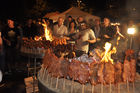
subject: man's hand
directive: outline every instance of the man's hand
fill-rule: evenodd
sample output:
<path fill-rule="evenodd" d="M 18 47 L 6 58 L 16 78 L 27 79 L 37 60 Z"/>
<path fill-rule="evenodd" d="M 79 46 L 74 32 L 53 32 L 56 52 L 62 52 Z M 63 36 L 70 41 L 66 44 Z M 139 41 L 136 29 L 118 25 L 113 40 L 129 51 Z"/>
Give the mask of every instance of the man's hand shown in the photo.
<path fill-rule="evenodd" d="M 104 35 L 105 38 L 111 38 L 107 35 Z"/>
<path fill-rule="evenodd" d="M 100 38 L 96 38 L 96 42 L 102 40 Z"/>
<path fill-rule="evenodd" d="M 87 40 L 87 42 L 91 43 L 95 43 L 96 42 L 95 38 L 94 40 Z"/>
<path fill-rule="evenodd" d="M 63 38 L 67 40 L 70 40 L 70 38 L 65 36 Z"/>

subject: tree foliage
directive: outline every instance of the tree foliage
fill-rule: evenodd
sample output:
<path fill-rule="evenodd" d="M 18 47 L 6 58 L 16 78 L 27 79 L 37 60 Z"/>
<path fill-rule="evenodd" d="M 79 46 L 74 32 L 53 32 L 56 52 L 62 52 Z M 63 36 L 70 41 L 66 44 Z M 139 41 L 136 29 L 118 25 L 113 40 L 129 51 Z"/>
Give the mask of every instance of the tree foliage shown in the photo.
<path fill-rule="evenodd" d="M 47 2 L 44 0 L 36 0 L 36 3 L 30 11 L 29 9 L 29 15 L 36 17 L 41 17 L 46 10 L 50 8 L 48 7 L 47 6 Z"/>

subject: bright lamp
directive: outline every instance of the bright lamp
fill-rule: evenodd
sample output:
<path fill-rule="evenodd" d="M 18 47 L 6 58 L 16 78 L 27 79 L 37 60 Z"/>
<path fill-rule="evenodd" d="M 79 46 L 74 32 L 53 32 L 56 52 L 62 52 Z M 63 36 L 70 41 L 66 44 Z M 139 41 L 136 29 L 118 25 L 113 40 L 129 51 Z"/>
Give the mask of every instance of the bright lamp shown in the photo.
<path fill-rule="evenodd" d="M 135 28 L 128 28 L 127 33 L 131 35 L 133 35 L 135 32 Z"/>

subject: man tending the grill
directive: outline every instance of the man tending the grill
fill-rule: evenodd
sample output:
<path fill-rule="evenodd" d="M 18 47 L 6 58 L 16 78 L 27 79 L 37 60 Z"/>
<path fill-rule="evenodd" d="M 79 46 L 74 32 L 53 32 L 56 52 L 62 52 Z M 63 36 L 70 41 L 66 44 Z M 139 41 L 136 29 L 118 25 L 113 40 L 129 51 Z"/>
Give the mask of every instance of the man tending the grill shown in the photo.
<path fill-rule="evenodd" d="M 68 31 L 66 26 L 64 24 L 63 26 L 64 19 L 61 17 L 59 17 L 58 20 L 58 24 L 54 25 L 53 30 L 53 35 L 56 37 L 63 37 L 68 35 Z"/>
<path fill-rule="evenodd" d="M 80 30 L 81 29 L 75 36 L 72 37 L 76 40 L 76 45 L 75 43 L 76 49 L 76 55 L 79 56 L 84 53 L 88 53 L 89 49 L 89 43 L 95 43 L 96 42 L 96 38 L 94 32 L 90 29 L 88 28 L 86 22 L 82 22 L 80 26 Z"/>

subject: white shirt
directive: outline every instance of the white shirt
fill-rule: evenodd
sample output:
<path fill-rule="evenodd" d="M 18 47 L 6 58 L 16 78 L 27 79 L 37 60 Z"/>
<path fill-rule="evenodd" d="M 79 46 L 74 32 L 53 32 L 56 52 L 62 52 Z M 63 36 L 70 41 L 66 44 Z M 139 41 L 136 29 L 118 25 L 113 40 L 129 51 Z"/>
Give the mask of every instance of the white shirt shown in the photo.
<path fill-rule="evenodd" d="M 76 49 L 78 50 L 85 51 L 87 54 L 89 50 L 89 42 L 86 40 L 92 40 L 96 39 L 95 35 L 92 29 L 86 29 L 86 30 L 78 32 L 74 38 L 77 38 L 76 45 Z"/>
<path fill-rule="evenodd" d="M 57 37 L 62 37 L 68 35 L 68 31 L 66 26 L 62 25 L 59 27 L 58 24 L 56 25 L 54 25 L 53 30 L 53 35 Z"/>

